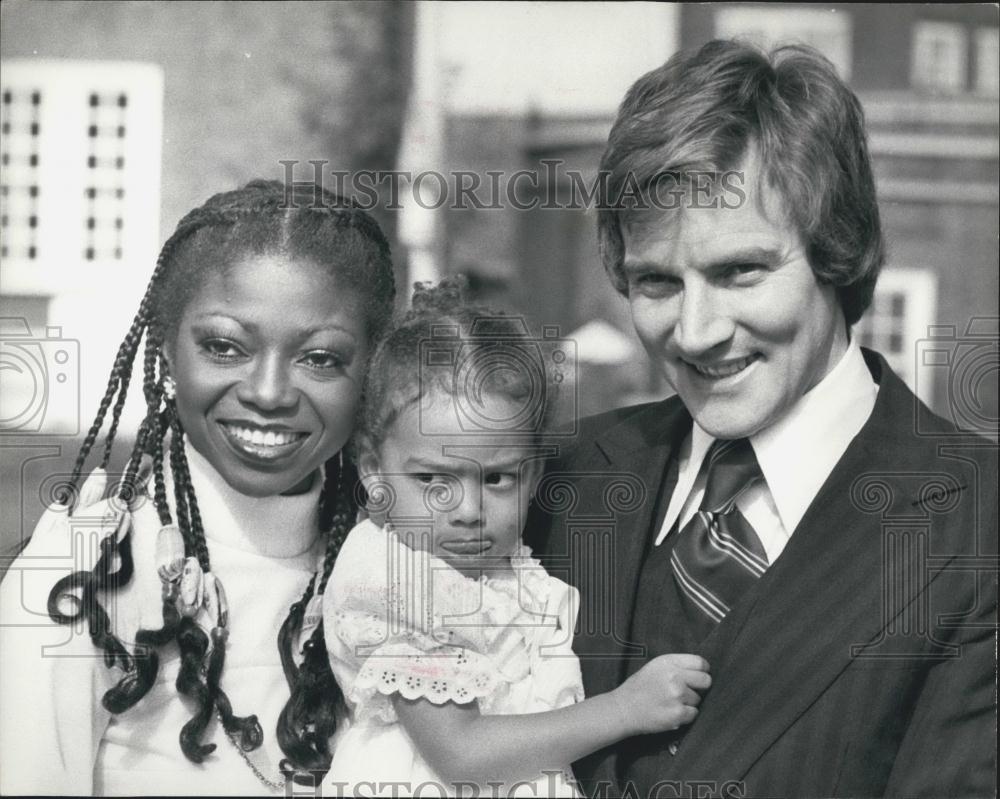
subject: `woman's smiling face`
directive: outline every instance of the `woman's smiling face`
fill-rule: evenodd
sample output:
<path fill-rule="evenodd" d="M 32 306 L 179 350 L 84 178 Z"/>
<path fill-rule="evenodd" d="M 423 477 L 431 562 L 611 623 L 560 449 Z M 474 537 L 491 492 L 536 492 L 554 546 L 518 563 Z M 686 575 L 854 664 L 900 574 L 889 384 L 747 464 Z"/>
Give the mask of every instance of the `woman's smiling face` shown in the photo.
<path fill-rule="evenodd" d="M 369 349 L 363 299 L 358 292 L 344 287 L 320 265 L 281 256 L 250 256 L 208 277 L 182 313 L 176 332 L 166 349 L 170 372 L 176 383 L 176 404 L 182 425 L 191 443 L 236 491 L 259 498 L 287 492 L 307 481 L 317 468 L 341 449 L 352 433 Z"/>

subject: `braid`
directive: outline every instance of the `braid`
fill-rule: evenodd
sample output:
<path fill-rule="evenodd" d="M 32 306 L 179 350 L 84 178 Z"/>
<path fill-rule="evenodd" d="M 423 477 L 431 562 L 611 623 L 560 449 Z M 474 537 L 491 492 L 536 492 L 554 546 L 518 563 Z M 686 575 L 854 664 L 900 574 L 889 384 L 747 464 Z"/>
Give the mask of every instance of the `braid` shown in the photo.
<path fill-rule="evenodd" d="M 110 459 L 121 416 L 126 399 L 133 368 L 134 356 L 138 348 L 138 336 L 133 344 L 126 339 L 126 343 L 130 344 L 130 355 L 120 365 L 116 363 L 113 371 L 117 370 L 119 374 L 119 387 L 117 399 L 112 410 L 112 420 L 106 438 L 104 454 L 100 463 L 101 467 L 106 469 Z"/>
<path fill-rule="evenodd" d="M 225 629 L 215 628 L 212 632 L 212 653 L 208 667 L 206 681 L 208 686 L 210 698 L 218 711 L 223 727 L 228 734 L 238 733 L 240 737 L 239 746 L 245 751 L 250 751 L 259 747 L 263 741 L 263 730 L 256 715 L 242 717 L 236 716 L 233 712 L 230 700 L 219 684 L 225 660 L 225 649 L 228 633 Z"/>
<path fill-rule="evenodd" d="M 133 571 L 130 536 L 113 533 L 101 541 L 99 561 L 91 572 L 75 572 L 58 581 L 50 592 L 47 605 L 50 618 L 57 623 L 71 624 L 85 617 L 91 641 L 100 649 L 109 668 L 117 665 L 124 673 L 122 679 L 104 695 L 102 702 L 110 712 L 122 712 L 143 697 L 153 684 L 158 668 L 158 658 L 148 645 L 159 646 L 173 637 L 177 621 L 164 598 L 164 627 L 159 631 L 139 630 L 136 635 L 138 657 L 134 657 L 111 631 L 110 618 L 98 599 L 98 590 L 114 590 L 130 581 Z M 139 346 L 145 334 L 146 342 L 143 389 L 147 404 L 147 414 L 137 433 L 136 441 L 119 488 L 119 499 L 130 506 L 135 496 L 135 481 L 143 448 L 151 437 L 159 457 L 154 459 L 154 469 L 158 469 L 156 506 L 161 521 L 169 522 L 170 516 L 163 487 L 162 426 L 157 413 L 163 396 L 156 379 L 155 370 L 161 339 L 150 327 L 153 299 L 178 241 L 192 231 L 178 230 L 163 249 L 134 319 L 118 350 L 105 393 L 75 461 L 71 479 L 72 491 L 76 486 L 113 401 L 112 421 L 106 436 L 101 466 L 107 468 Z M 65 614 L 60 606 L 65 599 L 74 602 L 74 610 Z"/>
<path fill-rule="evenodd" d="M 97 600 L 95 584 L 97 579 L 91 572 L 74 572 L 58 581 L 50 592 L 47 605 L 48 614 L 53 621 L 62 624 L 72 624 L 83 618 L 87 620 L 88 633 L 94 645 L 103 652 L 105 662 L 109 668 L 117 664 L 124 670 L 130 669 L 131 656 L 121 643 L 110 631 L 110 620 L 106 612 Z M 68 599 L 74 602 L 74 612 L 64 613 L 60 606 L 61 602 Z M 102 558 L 107 552 L 107 547 L 102 543 Z"/>
<path fill-rule="evenodd" d="M 329 769 L 332 758 L 328 743 L 337 726 L 337 716 L 343 707 L 343 693 L 330 668 L 322 619 L 302 648 L 303 662 L 297 669 L 291 654 L 291 642 L 300 629 L 307 604 L 313 597 L 317 579 L 315 574 L 301 599 L 292 606 L 279 634 L 279 648 L 291 695 L 280 716 L 277 727 L 277 739 L 287 759 L 281 762 L 281 770 L 286 776 L 295 779 L 296 773 L 309 772 L 312 779 L 321 779 Z M 333 459 L 327 462 L 320 518 L 329 520 L 329 526 L 323 525 L 327 535 L 327 546 L 315 595 L 323 595 L 337 556 L 358 511 L 354 501 L 357 472 L 342 456 L 339 464 Z"/>
<path fill-rule="evenodd" d="M 191 618 L 183 617 L 180 622 L 176 638 L 181 654 L 181 664 L 175 684 L 180 693 L 194 700 L 196 705 L 195 715 L 181 728 L 179 737 L 181 749 L 187 758 L 195 763 L 200 763 L 216 748 L 215 744 L 201 744 L 200 739 L 210 720 L 212 711 L 212 703 L 209 689 L 200 676 L 202 665 L 209 646 L 209 638 L 201 628 Z"/>
<path fill-rule="evenodd" d="M 374 340 L 389 323 L 395 292 L 388 242 L 375 220 L 353 203 L 319 189 L 323 203 L 302 203 L 308 188 L 294 186 L 290 206 L 282 183 L 256 180 L 240 190 L 218 194 L 185 216 L 163 247 L 136 314 L 117 352 L 100 404 L 75 460 L 67 504 L 108 421 L 99 465 L 108 467 L 142 344 L 142 388 L 146 408 L 116 496 L 134 511 L 138 473 L 152 474 L 151 494 L 160 524 L 167 529 L 176 522 L 176 549 L 197 560 L 203 580 L 211 579 L 209 551 L 184 445 L 184 433 L 174 399 L 165 395 L 163 381 L 170 371 L 164 356 L 164 343 L 173 340 L 188 302 L 203 284 L 206 265 L 221 271 L 248 255 L 277 252 L 327 267 L 365 298 L 369 336 Z M 194 703 L 192 716 L 179 732 L 180 747 L 188 759 L 199 764 L 216 748 L 201 741 L 214 710 L 227 733 L 239 735 L 239 744 L 245 751 L 260 746 L 264 735 L 256 716 L 237 717 L 222 686 L 228 632 L 223 612 L 208 636 L 179 601 L 180 580 L 163 576 L 161 628 L 137 630 L 133 653 L 114 635 L 111 620 L 97 597 L 127 584 L 133 575 L 130 530 L 105 536 L 95 568 L 71 574 L 56 583 L 48 598 L 49 616 L 62 625 L 86 619 L 89 636 L 109 666 L 121 669 L 121 679 L 102 697 L 103 706 L 116 715 L 136 705 L 156 683 L 160 649 L 175 641 L 182 657 L 175 688 Z M 336 556 L 357 512 L 352 498 L 356 476 L 351 466 L 339 468 L 333 459 L 327 463 L 319 517 L 321 530 L 328 535 L 322 570 L 313 576 L 300 601 L 293 606 L 279 634 L 279 653 L 292 694 L 278 724 L 278 739 L 291 767 L 329 769 L 329 741 L 342 698 L 327 661 L 322 625 L 306 641 L 301 669 L 295 665 L 291 642 L 301 629 L 307 603 L 325 590 Z M 168 492 L 167 458 L 174 490 Z"/>
<path fill-rule="evenodd" d="M 318 593 L 324 593 L 336 559 L 357 514 L 357 506 L 355 502 L 355 484 L 359 482 L 357 473 L 352 464 L 346 460 L 334 494 L 335 500 L 329 528 L 330 532 L 327 549 L 325 555 Z"/>
<path fill-rule="evenodd" d="M 179 422 L 176 417 L 176 412 L 170 407 L 168 414 L 171 432 L 170 451 L 170 468 L 173 476 L 175 507 L 175 513 L 178 526 L 185 544 L 185 555 L 192 555 L 194 548 L 191 540 L 189 516 L 187 502 L 187 492 L 184 479 L 184 471 L 181 465 L 183 445 Z"/>
<path fill-rule="evenodd" d="M 164 625 L 158 630 L 139 629 L 135 635 L 137 650 L 132 660 L 132 670 L 127 672 L 118 684 L 105 693 L 101 703 L 110 712 L 119 714 L 133 706 L 146 695 L 152 687 L 158 672 L 159 661 L 157 649 L 165 645 L 177 636 L 181 620 L 181 616 L 176 606 L 176 592 L 164 591 L 161 611 Z"/>
<path fill-rule="evenodd" d="M 166 270 L 178 241 L 192 232 L 178 229 L 162 249 L 142 300 L 128 332 L 119 347 L 105 393 L 93 422 L 84 440 L 74 465 L 71 481 L 74 487 L 79 479 L 88 456 L 103 425 L 106 414 L 116 393 L 120 394 L 113 413 L 113 422 L 107 435 L 105 455 L 102 460 L 102 467 L 108 462 L 130 379 L 132 368 L 139 344 L 149 324 L 153 299 L 163 275 Z M 150 397 L 147 391 L 147 404 Z"/>
<path fill-rule="evenodd" d="M 151 442 L 151 451 L 153 475 L 153 499 L 161 526 L 170 524 L 172 520 L 166 494 L 166 486 L 164 470 L 164 452 L 163 439 L 165 431 L 166 420 L 158 414 L 154 414 L 150 424 L 149 438 Z"/>
<path fill-rule="evenodd" d="M 122 373 L 126 371 L 131 372 L 131 362 L 136 352 L 131 348 L 133 332 L 137 330 L 142 331 L 141 318 L 137 315 L 127 336 L 120 346 L 110 375 L 105 393 L 101 401 L 95 418 L 85 437 L 75 461 L 70 483 L 75 487 L 81 474 L 87 458 L 103 425 L 107 411 L 120 387 Z M 121 391 L 123 397 L 126 391 Z"/>

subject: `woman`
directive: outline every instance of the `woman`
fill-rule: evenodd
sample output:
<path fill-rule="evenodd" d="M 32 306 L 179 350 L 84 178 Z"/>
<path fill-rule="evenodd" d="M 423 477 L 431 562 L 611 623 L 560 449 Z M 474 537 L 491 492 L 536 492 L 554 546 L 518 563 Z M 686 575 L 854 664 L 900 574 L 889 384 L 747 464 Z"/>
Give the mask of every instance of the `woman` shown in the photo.
<path fill-rule="evenodd" d="M 355 520 L 354 474 L 341 453 L 352 432 L 369 351 L 391 315 L 394 289 L 388 243 L 373 219 L 333 195 L 300 186 L 289 197 L 280 183 L 256 181 L 237 191 L 220 194 L 186 216 L 165 245 L 135 319 L 118 352 L 106 392 L 75 464 L 73 488 L 111 411 L 101 464 L 77 493 L 50 507 L 2 587 L 1 748 L 3 793 L 216 794 L 283 792 L 287 777 L 302 771 L 326 773 L 339 694 L 327 661 L 319 603 L 340 544 Z M 147 408 L 123 478 L 110 500 L 103 499 L 105 473 L 140 344 L 145 338 L 141 380 Z"/>

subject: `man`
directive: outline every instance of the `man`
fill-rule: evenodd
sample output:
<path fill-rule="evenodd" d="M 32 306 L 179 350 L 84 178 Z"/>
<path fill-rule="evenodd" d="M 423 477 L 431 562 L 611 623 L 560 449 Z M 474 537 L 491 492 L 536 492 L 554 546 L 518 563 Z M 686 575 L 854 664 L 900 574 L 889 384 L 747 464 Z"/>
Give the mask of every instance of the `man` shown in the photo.
<path fill-rule="evenodd" d="M 575 765 L 588 794 L 643 796 L 993 796 L 995 783 L 996 447 L 979 437 L 964 435 L 923 407 L 878 354 L 860 348 L 850 329 L 869 305 L 884 253 L 861 104 L 824 58 L 808 48 L 783 47 L 767 55 L 740 43 L 715 41 L 640 78 L 623 101 L 603 159 L 598 232 L 604 264 L 616 289 L 626 298 L 638 335 L 678 396 L 582 420 L 578 440 L 541 483 L 531 523 L 550 567 L 580 587 L 584 603 L 575 639 L 588 695 L 611 690 L 649 659 L 665 652 L 694 652 L 708 660 L 713 681 L 692 724 L 673 733 L 633 738 Z"/>

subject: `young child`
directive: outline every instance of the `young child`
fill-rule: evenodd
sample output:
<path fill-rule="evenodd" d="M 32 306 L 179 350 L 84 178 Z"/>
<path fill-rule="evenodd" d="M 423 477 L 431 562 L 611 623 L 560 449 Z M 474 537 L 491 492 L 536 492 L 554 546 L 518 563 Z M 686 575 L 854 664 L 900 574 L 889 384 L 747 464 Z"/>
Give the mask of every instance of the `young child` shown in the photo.
<path fill-rule="evenodd" d="M 701 692 L 710 686 L 707 663 L 695 655 L 666 655 L 653 660 L 615 691 L 584 700 L 579 664 L 571 649 L 578 602 L 577 590 L 547 574 L 520 539 L 528 504 L 548 449 L 540 435 L 551 409 L 554 384 L 544 385 L 528 340 L 515 319 L 460 304 L 460 285 L 448 281 L 435 290 L 418 285 L 411 312 L 388 334 L 372 358 L 357 436 L 359 470 L 368 495 L 370 519 L 353 528 L 340 553 L 323 604 L 331 666 L 347 700 L 351 719 L 339 732 L 325 789 L 374 795 L 457 795 L 483 785 L 495 795 L 577 795 L 568 764 L 592 751 L 631 735 L 674 729 L 694 720 Z"/>
<path fill-rule="evenodd" d="M 368 356 L 392 315 L 394 288 L 388 242 L 371 216 L 319 188 L 255 181 L 240 189 L 219 194 L 186 215 L 164 246 L 134 322 L 121 344 L 96 420 L 83 441 L 72 482 L 75 487 L 92 448 L 101 463 L 77 494 L 51 506 L 3 583 L 0 742 L 3 794 L 284 794 L 289 772 L 326 770 L 338 692 L 329 668 L 322 625 L 310 623 L 341 543 L 356 519 L 353 469 L 339 453 L 352 434 Z M 121 482 L 105 474 L 132 374 L 146 399 L 146 412 Z M 103 446 L 95 446 L 107 416 L 110 423 Z M 103 499 L 108 482 L 118 483 L 112 497 Z"/>

